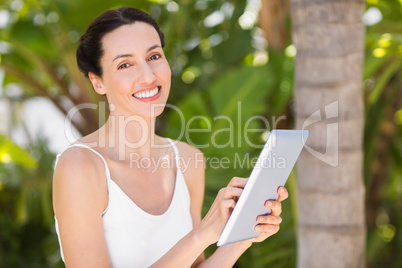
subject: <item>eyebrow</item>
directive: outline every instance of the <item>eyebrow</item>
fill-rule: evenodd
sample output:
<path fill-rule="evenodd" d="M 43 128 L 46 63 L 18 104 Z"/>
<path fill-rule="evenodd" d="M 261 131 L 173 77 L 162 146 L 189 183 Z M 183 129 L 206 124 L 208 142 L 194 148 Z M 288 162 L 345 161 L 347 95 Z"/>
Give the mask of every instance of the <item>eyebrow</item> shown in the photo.
<path fill-rule="evenodd" d="M 133 57 L 133 54 L 119 54 L 121 55 L 117 55 L 112 61 L 112 62 L 116 60 L 116 59 L 128 57 Z M 160 48 L 161 46 L 157 44 L 154 45 L 147 49 L 147 52 L 149 52 L 159 47 Z"/>

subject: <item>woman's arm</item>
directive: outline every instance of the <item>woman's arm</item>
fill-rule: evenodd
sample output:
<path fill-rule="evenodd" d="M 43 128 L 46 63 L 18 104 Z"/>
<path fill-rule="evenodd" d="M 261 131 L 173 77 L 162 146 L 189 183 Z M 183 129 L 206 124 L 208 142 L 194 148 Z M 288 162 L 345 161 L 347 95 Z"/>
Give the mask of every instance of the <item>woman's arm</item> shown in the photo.
<path fill-rule="evenodd" d="M 58 221 L 60 233 L 60 238 L 66 266 L 69 267 L 95 267 L 93 268 L 111 267 L 103 229 L 102 214 L 107 205 L 107 187 L 105 171 L 103 161 L 92 152 L 81 148 L 70 148 L 61 155 L 55 170 L 53 181 L 53 201 L 54 211 Z"/>
<path fill-rule="evenodd" d="M 262 228 L 255 230 L 260 231 L 260 235 L 256 238 L 235 243 L 225 245 L 220 247 L 206 260 L 201 263 L 198 267 L 232 267 L 240 256 L 251 246 L 253 242 L 261 242 L 279 231 L 279 225 L 282 220 L 280 216 L 281 212 L 281 201 L 285 200 L 288 196 L 287 190 L 283 187 L 278 187 L 278 193 L 279 195 L 277 201 L 266 202 L 264 205 L 272 211 L 270 215 L 265 216 L 261 216 L 257 219 L 261 223 L 255 228 Z"/>
<path fill-rule="evenodd" d="M 226 188 L 221 189 L 214 203 L 208 213 L 201 222 L 201 210 L 203 201 L 205 184 L 204 159 L 202 153 L 198 150 L 184 143 L 179 143 L 179 150 L 184 159 L 190 159 L 187 169 L 183 171 L 190 194 L 191 198 L 191 211 L 194 229 L 184 240 L 188 239 L 199 245 L 196 252 L 202 251 L 211 244 L 217 241 L 230 215 L 231 211 L 235 204 L 234 198 L 237 199 L 245 185 L 247 179 L 237 178 L 233 178 Z M 260 242 L 279 231 L 279 225 L 283 219 L 280 218 L 281 210 L 281 202 L 289 196 L 284 186 L 278 189 L 278 200 L 265 203 L 266 207 L 272 210 L 271 216 L 264 216 L 259 218 L 259 227 L 260 235 L 254 239 L 226 245 L 219 247 L 206 261 L 203 253 L 193 262 L 192 267 L 232 267 L 239 257 L 250 247 L 253 242 Z M 215 235 L 213 239 L 208 241 L 201 231 L 207 229 L 210 224 L 212 227 L 215 221 L 219 221 L 219 217 L 223 218 L 224 225 L 216 225 Z M 181 241 L 176 245 L 178 248 L 170 250 L 164 257 L 168 257 L 168 254 L 175 252 L 173 256 L 179 254 L 180 243 L 185 241 Z M 159 267 L 157 262 L 154 267 Z M 193 233 L 198 231 L 198 235 Z M 166 259 L 168 258 L 162 258 L 161 261 Z"/>
<path fill-rule="evenodd" d="M 208 246 L 217 241 L 230 215 L 231 211 L 235 205 L 235 201 L 240 195 L 247 179 L 237 178 L 233 178 L 227 187 L 221 189 L 207 214 L 201 222 L 194 227 L 192 231 L 184 237 L 161 258 L 150 267 L 187 267 L 194 266 L 194 263 L 199 264 L 203 262 L 200 257 L 199 257 Z M 210 267 L 215 267 L 215 263 L 210 263 Z M 228 259 L 233 259 L 230 255 Z M 229 256 L 225 256 L 226 259 Z"/>
<path fill-rule="evenodd" d="M 162 257 L 150 267 L 196 267 L 204 261 L 203 251 L 210 245 L 217 241 L 230 215 L 231 211 L 234 207 L 237 199 L 241 194 L 247 179 L 239 178 L 233 178 L 227 187 L 221 189 L 207 214 L 201 222 L 201 210 L 203 201 L 205 184 L 204 167 L 205 167 L 203 155 L 199 150 L 192 147 L 187 144 L 180 142 L 178 148 L 181 156 L 187 164 L 182 166 L 182 170 L 190 195 L 191 200 L 190 211 L 193 221 L 193 230 L 183 238 Z"/>

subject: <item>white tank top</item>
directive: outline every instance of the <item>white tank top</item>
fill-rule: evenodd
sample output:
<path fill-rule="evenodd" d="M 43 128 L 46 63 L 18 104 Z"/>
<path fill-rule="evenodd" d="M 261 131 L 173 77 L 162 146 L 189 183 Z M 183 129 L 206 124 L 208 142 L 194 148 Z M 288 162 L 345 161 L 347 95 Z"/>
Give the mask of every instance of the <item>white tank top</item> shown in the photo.
<path fill-rule="evenodd" d="M 108 205 L 106 209 L 103 213 L 103 222 L 104 232 L 111 261 L 114 268 L 139 267 L 148 267 L 160 258 L 193 228 L 192 218 L 190 212 L 190 196 L 180 167 L 179 154 L 177 149 L 172 140 L 168 139 L 170 143 L 174 148 L 177 168 L 174 194 L 169 207 L 166 212 L 160 215 L 153 215 L 144 211 L 135 204 L 121 189 L 111 178 L 109 169 L 105 160 L 98 152 L 87 146 L 80 144 L 73 144 L 66 149 L 76 146 L 89 149 L 100 157 L 101 157 L 105 165 L 108 190 Z M 60 246 L 61 256 L 64 262 L 63 251 L 61 245 L 58 223 L 55 216 L 55 226 L 59 241 Z M 58 158 L 61 154 L 58 154 L 56 161 L 56 165 Z"/>

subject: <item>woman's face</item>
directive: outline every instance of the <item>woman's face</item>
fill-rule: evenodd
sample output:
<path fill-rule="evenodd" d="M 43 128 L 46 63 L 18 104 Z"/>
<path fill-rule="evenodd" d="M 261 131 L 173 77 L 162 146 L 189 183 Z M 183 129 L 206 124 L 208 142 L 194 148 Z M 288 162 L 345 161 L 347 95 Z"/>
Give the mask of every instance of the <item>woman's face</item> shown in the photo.
<path fill-rule="evenodd" d="M 155 29 L 149 24 L 142 22 L 134 22 L 136 23 L 122 26 L 105 35 L 102 40 L 104 54 L 101 60 L 101 65 L 103 73 L 101 78 L 90 74 L 90 78 L 96 91 L 101 94 L 106 94 L 109 103 L 113 105 L 111 109 L 111 114 L 128 116 L 133 115 L 138 115 L 142 117 L 154 117 L 162 113 L 169 94 L 171 82 L 171 71 L 162 49 L 159 36 Z"/>

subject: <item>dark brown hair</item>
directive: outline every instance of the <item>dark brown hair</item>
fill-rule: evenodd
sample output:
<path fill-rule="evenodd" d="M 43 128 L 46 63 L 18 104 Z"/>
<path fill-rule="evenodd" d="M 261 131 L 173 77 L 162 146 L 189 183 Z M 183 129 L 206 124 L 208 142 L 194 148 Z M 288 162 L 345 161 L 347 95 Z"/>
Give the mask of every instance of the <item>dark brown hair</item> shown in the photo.
<path fill-rule="evenodd" d="M 104 52 L 102 45 L 102 39 L 106 34 L 111 32 L 121 26 L 131 24 L 137 21 L 144 22 L 154 27 L 160 38 L 162 49 L 165 44 L 164 35 L 155 20 L 148 14 L 136 8 L 123 7 L 106 11 L 90 23 L 84 35 L 80 38 L 80 42 L 76 54 L 77 63 L 81 72 L 88 78 L 88 73 L 91 72 L 98 76 L 102 77 L 102 70 L 100 62 Z"/>

